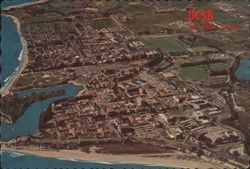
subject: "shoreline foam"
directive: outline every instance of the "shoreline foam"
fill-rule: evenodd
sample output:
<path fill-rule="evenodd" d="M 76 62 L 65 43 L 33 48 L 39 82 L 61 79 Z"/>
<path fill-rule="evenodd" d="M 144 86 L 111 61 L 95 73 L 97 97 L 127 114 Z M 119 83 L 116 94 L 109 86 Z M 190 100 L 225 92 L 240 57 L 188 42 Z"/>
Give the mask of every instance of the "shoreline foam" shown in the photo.
<path fill-rule="evenodd" d="M 12 86 L 14 82 L 21 73 L 25 67 L 25 66 L 28 62 L 28 55 L 27 46 L 27 42 L 24 38 L 21 32 L 21 24 L 18 18 L 14 16 L 5 14 L 3 14 L 3 16 L 10 17 L 16 25 L 17 27 L 17 31 L 21 40 L 22 49 L 17 59 L 18 59 L 20 63 L 16 68 L 14 72 L 8 77 L 5 79 L 6 81 L 4 85 L 4 86 L 1 87 L 0 92 L 3 96 L 6 94 L 8 94 L 9 90 Z"/>
<path fill-rule="evenodd" d="M 22 35 L 21 30 L 21 23 L 18 17 L 12 15 L 6 14 L 1 14 L 4 16 L 12 18 L 13 22 L 15 23 L 17 27 L 17 31 L 21 40 L 22 49 L 20 53 L 19 54 L 18 59 L 20 63 L 13 73 L 8 77 L 5 79 L 6 81 L 4 85 L 0 87 L 0 92 L 3 96 L 7 94 L 8 94 L 9 90 L 18 76 L 20 75 L 23 70 L 25 66 L 28 62 L 28 58 L 27 43 L 25 39 Z M 21 4 L 13 5 L 3 8 L 2 11 L 8 10 L 14 8 L 21 8 L 27 6 L 41 3 L 48 2 L 48 0 L 39 0 L 41 1 L 29 2 Z"/>

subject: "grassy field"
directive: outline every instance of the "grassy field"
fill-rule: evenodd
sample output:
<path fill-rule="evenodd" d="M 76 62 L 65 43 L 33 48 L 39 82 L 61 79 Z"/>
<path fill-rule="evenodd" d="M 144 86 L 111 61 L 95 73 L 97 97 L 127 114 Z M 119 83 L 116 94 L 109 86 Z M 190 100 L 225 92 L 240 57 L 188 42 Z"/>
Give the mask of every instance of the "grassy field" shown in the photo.
<path fill-rule="evenodd" d="M 174 39 L 166 39 L 159 38 L 155 39 L 148 39 L 143 41 L 150 46 L 155 47 L 153 48 L 159 49 L 165 53 L 179 51 L 186 51 L 186 47 L 181 43 L 178 40 Z"/>
<path fill-rule="evenodd" d="M 210 68 L 211 70 L 218 71 L 229 68 L 233 60 L 234 59 L 227 59 L 229 60 L 225 63 L 210 64 Z"/>
<path fill-rule="evenodd" d="M 226 63 L 220 63 L 205 65 L 194 66 L 186 67 L 181 67 L 179 71 L 179 77 L 180 77 L 184 79 L 200 80 L 204 80 L 208 79 L 209 75 L 209 70 L 214 71 L 220 71 L 229 68 L 231 64 L 232 60 L 233 59 L 229 59 Z"/>
<path fill-rule="evenodd" d="M 193 62 L 197 62 L 202 61 L 206 59 L 204 56 L 199 55 L 195 55 L 195 56 L 184 57 L 183 59 L 183 57 L 179 57 L 179 56 L 174 57 L 174 63 L 178 64 L 179 65 L 184 63 Z"/>
<path fill-rule="evenodd" d="M 133 20 L 129 20 L 123 23 L 128 27 L 135 33 L 148 31 L 153 33 L 155 32 L 159 32 L 171 22 L 180 20 L 180 18 L 172 12 L 173 13 L 168 12 L 170 13 L 161 14 L 147 15 L 137 15 Z M 160 25 L 162 26 L 159 26 Z"/>
<path fill-rule="evenodd" d="M 208 78 L 209 74 L 210 73 L 206 70 L 206 66 L 193 66 L 191 67 L 184 67 L 179 70 L 179 77 L 183 78 L 183 79 L 200 80 L 204 80 Z"/>
<path fill-rule="evenodd" d="M 194 47 L 190 49 L 193 50 L 195 52 L 202 52 L 213 51 L 217 51 L 217 49 L 211 47 L 205 46 L 196 46 L 198 47 Z"/>
<path fill-rule="evenodd" d="M 196 40 L 194 47 L 195 45 L 195 47 L 200 46 L 208 46 L 221 49 L 221 50 L 225 50 L 233 46 L 233 44 L 231 43 L 229 43 L 224 40 L 214 36 L 209 36 L 205 37 L 201 36 L 198 36 L 197 42 Z"/>
<path fill-rule="evenodd" d="M 145 6 L 142 4 L 130 5 L 131 1 L 127 1 L 124 0 L 120 1 L 102 1 L 104 2 L 98 1 L 100 2 L 96 1 L 95 3 L 99 8 L 105 11 L 112 11 L 117 10 L 130 13 L 132 14 L 145 13 L 150 13 L 152 12 L 154 8 L 151 6 L 149 7 Z"/>
<path fill-rule="evenodd" d="M 28 85 L 32 83 L 34 79 L 30 74 L 26 76 L 21 75 L 23 76 L 20 76 L 20 77 L 17 81 L 15 85 L 15 87 L 20 87 Z"/>
<path fill-rule="evenodd" d="M 207 35 L 199 35 L 195 34 L 197 35 L 184 35 L 181 37 L 181 41 L 186 44 L 189 48 L 196 50 L 198 52 L 203 50 L 206 51 L 215 50 L 217 49 L 218 51 L 218 48 L 224 50 L 229 48 L 233 46 L 233 43 L 228 43 L 230 42 L 225 41 L 225 39 L 219 38 L 216 36 L 211 34 Z"/>
<path fill-rule="evenodd" d="M 169 2 L 167 2 L 170 7 L 175 7 L 179 9 L 183 9 L 187 7 L 189 7 L 187 6 L 191 3 L 188 1 L 171 1 L 169 0 Z"/>
<path fill-rule="evenodd" d="M 134 6 L 136 5 L 131 6 L 133 5 L 129 5 L 125 8 L 125 12 L 126 11 L 129 13 L 135 14 L 144 13 L 151 13 L 153 11 L 153 7 L 149 7 L 141 5 L 138 5 Z"/>

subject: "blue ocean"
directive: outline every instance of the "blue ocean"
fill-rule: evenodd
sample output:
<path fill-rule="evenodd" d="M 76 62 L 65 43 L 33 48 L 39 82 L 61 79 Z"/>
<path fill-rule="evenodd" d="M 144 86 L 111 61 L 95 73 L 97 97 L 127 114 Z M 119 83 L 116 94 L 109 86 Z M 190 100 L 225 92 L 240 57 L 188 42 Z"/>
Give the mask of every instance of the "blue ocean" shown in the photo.
<path fill-rule="evenodd" d="M 1 9 L 5 8 L 6 7 L 12 6 L 13 5 L 17 5 L 25 3 L 34 2 L 39 1 L 37 0 L 2 0 L 1 3 Z"/>
<path fill-rule="evenodd" d="M 0 82 L 3 87 L 6 82 L 7 82 L 8 78 L 9 77 L 13 74 L 20 63 L 20 59 L 19 57 L 22 50 L 22 47 L 21 40 L 17 31 L 17 27 L 15 23 L 13 22 L 12 18 L 5 16 L 1 15 L 1 23 L 2 27 L 1 32 L 1 50 L 2 50 L 0 59 L 1 69 Z"/>

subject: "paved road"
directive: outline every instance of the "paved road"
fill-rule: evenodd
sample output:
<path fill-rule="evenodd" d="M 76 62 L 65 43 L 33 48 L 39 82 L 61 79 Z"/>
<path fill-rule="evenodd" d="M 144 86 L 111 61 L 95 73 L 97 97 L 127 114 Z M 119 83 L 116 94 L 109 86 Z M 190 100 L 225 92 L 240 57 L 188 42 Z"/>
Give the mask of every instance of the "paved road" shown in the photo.
<path fill-rule="evenodd" d="M 140 37 L 145 39 L 156 38 L 164 38 L 173 37 L 177 37 L 181 35 L 188 35 L 184 33 L 176 33 L 174 34 L 154 34 L 144 35 L 140 35 Z"/>
<path fill-rule="evenodd" d="M 235 131 L 239 136 L 240 141 L 244 141 L 245 139 L 245 137 L 243 133 L 239 130 L 230 126 L 223 124 L 223 122 L 222 121 L 230 117 L 231 115 L 231 111 L 233 111 L 228 104 L 229 103 L 224 104 L 220 102 L 217 102 L 218 105 L 219 103 L 219 105 L 224 107 L 225 113 L 218 117 L 217 121 L 219 125 L 225 128 Z"/>

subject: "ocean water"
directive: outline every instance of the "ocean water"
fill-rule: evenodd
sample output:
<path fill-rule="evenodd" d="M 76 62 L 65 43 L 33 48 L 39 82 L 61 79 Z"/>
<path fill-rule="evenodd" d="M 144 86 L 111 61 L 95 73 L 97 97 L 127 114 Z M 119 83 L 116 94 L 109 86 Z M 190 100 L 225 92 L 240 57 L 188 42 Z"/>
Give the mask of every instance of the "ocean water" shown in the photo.
<path fill-rule="evenodd" d="M 236 72 L 237 77 L 238 77 L 245 80 L 250 80 L 250 56 L 246 57 L 245 57 L 241 59 L 241 63 L 237 71 Z"/>
<path fill-rule="evenodd" d="M 40 157 L 32 155 L 14 152 L 4 151 L 1 152 L 2 158 L 2 168 L 5 169 L 28 169 L 26 168 L 33 169 L 85 169 L 176 169 L 178 168 L 160 166 L 146 165 L 141 164 L 117 163 L 101 162 L 80 161 L 72 159 L 60 159 L 52 158 Z"/>
<path fill-rule="evenodd" d="M 6 7 L 12 6 L 13 5 L 17 5 L 25 3 L 34 2 L 39 1 L 37 0 L 2 0 L 1 3 L 1 9 L 5 8 Z"/>
<path fill-rule="evenodd" d="M 19 59 L 18 59 L 22 50 L 22 47 L 21 40 L 17 31 L 17 27 L 15 23 L 13 22 L 12 18 L 5 16 L 1 15 L 1 27 L 2 25 L 1 34 L 1 54 L 0 61 L 1 67 L 0 82 L 2 87 L 6 82 L 8 78 L 9 77 L 13 74 L 20 63 Z"/>

